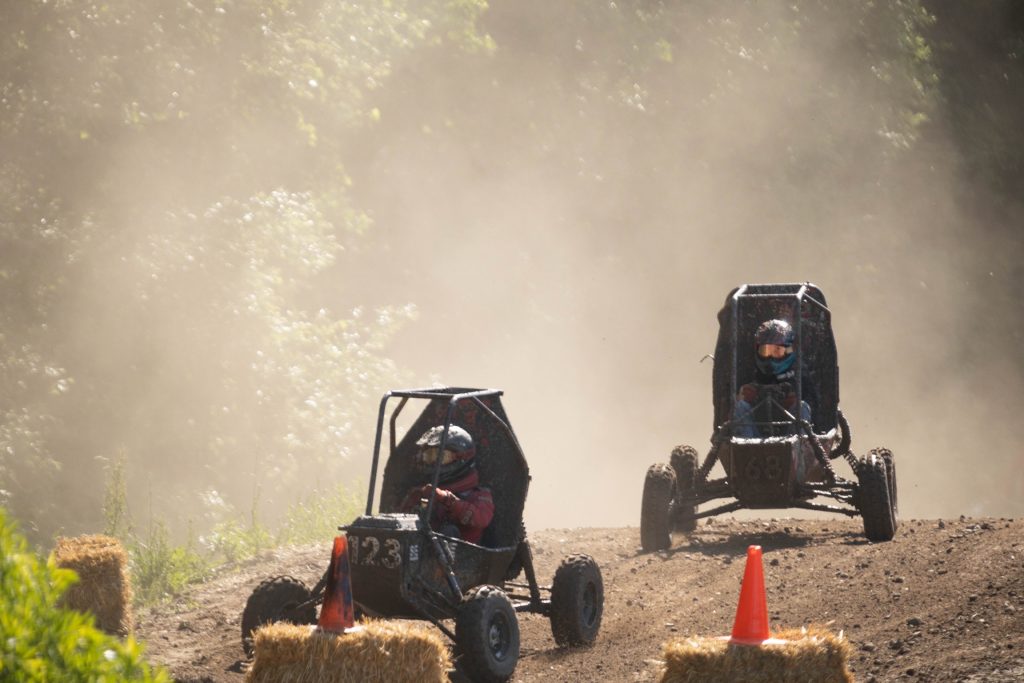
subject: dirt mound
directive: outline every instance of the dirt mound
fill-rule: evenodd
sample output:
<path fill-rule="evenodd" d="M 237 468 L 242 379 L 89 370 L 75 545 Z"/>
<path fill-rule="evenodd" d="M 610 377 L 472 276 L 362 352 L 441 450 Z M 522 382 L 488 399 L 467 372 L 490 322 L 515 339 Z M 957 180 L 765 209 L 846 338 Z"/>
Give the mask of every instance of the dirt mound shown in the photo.
<path fill-rule="evenodd" d="M 962 519 L 954 521 L 904 521 L 894 542 L 875 544 L 865 542 L 859 520 L 715 520 L 687 536 L 677 535 L 669 552 L 640 554 L 638 528 L 545 530 L 531 533 L 539 579 L 549 583 L 562 556 L 583 551 L 595 556 L 604 574 L 606 601 L 601 634 L 592 648 L 569 650 L 556 649 L 546 618 L 521 614 L 522 653 L 515 681 L 655 681 L 663 641 L 677 635 L 723 636 L 731 630 L 748 544 L 763 546 L 768 606 L 773 629 L 821 623 L 846 635 L 855 650 L 850 665 L 858 681 L 916 680 L 921 681 L 1008 682 L 1024 680 L 1024 520 Z M 266 576 L 287 572 L 313 584 L 326 566 L 331 548 L 326 541 L 323 546 L 282 550 L 223 573 L 174 604 L 139 614 L 136 635 L 146 643 L 150 661 L 166 665 L 179 682 L 241 683 L 247 666 L 239 640 L 239 618 L 249 592 Z"/>

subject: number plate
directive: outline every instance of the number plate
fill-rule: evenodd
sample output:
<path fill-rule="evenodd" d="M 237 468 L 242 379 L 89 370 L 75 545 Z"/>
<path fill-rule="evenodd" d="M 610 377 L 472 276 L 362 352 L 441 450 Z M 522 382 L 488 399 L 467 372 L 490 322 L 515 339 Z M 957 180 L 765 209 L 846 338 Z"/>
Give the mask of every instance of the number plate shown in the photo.
<path fill-rule="evenodd" d="M 401 545 L 398 539 L 392 538 L 386 538 L 382 540 L 374 536 L 357 536 L 349 534 L 348 538 L 352 565 L 375 567 L 382 567 L 386 569 L 397 569 L 402 563 Z M 418 551 L 418 545 L 413 547 Z"/>

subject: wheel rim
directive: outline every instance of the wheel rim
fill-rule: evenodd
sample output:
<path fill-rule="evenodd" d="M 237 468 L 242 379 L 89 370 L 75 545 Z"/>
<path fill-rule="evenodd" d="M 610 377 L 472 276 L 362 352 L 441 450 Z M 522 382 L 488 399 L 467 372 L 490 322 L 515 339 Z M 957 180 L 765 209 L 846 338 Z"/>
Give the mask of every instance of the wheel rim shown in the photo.
<path fill-rule="evenodd" d="M 581 612 L 584 624 L 589 627 L 594 623 L 597 617 L 598 609 L 598 602 L 597 587 L 593 582 L 587 584 L 583 594 L 582 608 Z"/>
<path fill-rule="evenodd" d="M 496 660 L 504 660 L 509 652 L 511 640 L 511 635 L 508 621 L 504 615 L 499 614 L 494 616 L 488 627 L 487 640 L 492 654 Z"/>

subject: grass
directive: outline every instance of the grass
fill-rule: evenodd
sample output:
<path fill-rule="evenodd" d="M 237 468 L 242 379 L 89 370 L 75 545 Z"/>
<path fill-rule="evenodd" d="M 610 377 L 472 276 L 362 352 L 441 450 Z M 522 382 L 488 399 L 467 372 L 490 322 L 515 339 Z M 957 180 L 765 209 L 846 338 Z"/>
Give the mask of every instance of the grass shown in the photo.
<path fill-rule="evenodd" d="M 254 496 L 248 515 L 243 516 L 226 507 L 222 518 L 204 538 L 197 536 L 190 521 L 185 543 L 175 544 L 167 527 L 162 521 L 152 521 L 144 532 L 137 531 L 131 522 L 127 502 L 127 491 L 123 456 L 109 465 L 104 501 L 105 533 L 121 540 L 128 553 L 132 584 L 137 606 L 154 604 L 183 593 L 188 586 L 207 579 L 216 567 L 241 563 L 273 547 L 330 541 L 336 534 L 338 525 L 352 520 L 362 509 L 361 497 L 343 485 L 327 491 L 314 490 L 289 507 L 279 528 L 273 530 L 259 520 L 259 493 Z"/>

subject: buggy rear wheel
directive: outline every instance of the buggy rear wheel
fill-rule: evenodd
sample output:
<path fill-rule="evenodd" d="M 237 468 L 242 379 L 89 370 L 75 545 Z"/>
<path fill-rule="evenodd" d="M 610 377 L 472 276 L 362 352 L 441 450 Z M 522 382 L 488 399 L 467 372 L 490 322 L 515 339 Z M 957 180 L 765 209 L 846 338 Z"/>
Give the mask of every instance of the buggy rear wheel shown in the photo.
<path fill-rule="evenodd" d="M 520 646 L 519 627 L 515 609 L 507 595 L 498 587 L 491 585 L 481 585 L 470 590 L 465 596 L 456 616 L 455 630 L 456 640 L 455 646 L 459 667 L 471 681 L 486 683 L 499 683 L 511 679 L 518 661 Z"/>
<path fill-rule="evenodd" d="M 290 576 L 285 575 L 272 577 L 260 583 L 249 596 L 241 617 L 241 634 L 243 649 L 247 655 L 252 655 L 254 647 L 252 637 L 253 632 L 263 624 L 281 621 L 297 624 L 312 624 L 316 622 L 316 608 L 312 593 L 303 582 Z"/>
<path fill-rule="evenodd" d="M 559 646 L 587 645 L 594 642 L 600 628 L 603 611 L 603 583 L 600 570 L 595 560 L 588 555 L 578 554 L 565 558 L 556 571 L 551 590 L 551 607 L 550 618 L 553 637 Z"/>
<path fill-rule="evenodd" d="M 857 473 L 859 483 L 857 495 L 857 506 L 863 518 L 865 535 L 871 541 L 889 541 L 894 537 L 897 525 L 895 507 L 893 501 L 894 492 L 890 490 L 890 480 L 886 460 L 876 451 L 871 451 L 859 461 Z"/>
<path fill-rule="evenodd" d="M 659 463 L 651 466 L 646 472 L 642 501 L 640 532 L 642 549 L 647 552 L 666 549 L 671 546 L 670 525 L 670 507 L 674 497 L 675 475 L 671 465 Z"/>
<path fill-rule="evenodd" d="M 694 516 L 697 511 L 697 505 L 681 502 L 695 493 L 698 468 L 698 453 L 693 447 L 686 445 L 679 445 L 671 453 L 670 462 L 676 478 L 676 495 L 671 509 L 670 518 L 671 524 L 674 530 L 680 532 L 693 532 L 696 528 L 697 522 Z"/>

